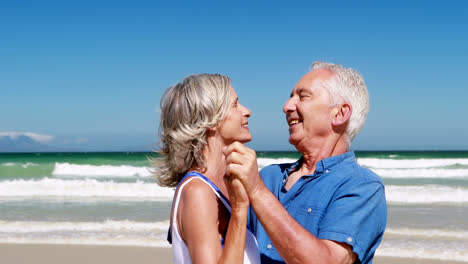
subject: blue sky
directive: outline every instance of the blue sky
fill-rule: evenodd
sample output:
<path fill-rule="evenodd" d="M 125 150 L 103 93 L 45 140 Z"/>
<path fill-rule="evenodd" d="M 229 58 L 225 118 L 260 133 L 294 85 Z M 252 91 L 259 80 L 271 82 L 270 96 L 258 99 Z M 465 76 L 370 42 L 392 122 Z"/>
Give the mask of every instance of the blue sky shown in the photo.
<path fill-rule="evenodd" d="M 291 1 L 228 2 L 216 1 L 84 1 L 5 1 L 0 4 L 0 132 L 30 132 L 55 137 L 51 143 L 66 149 L 109 150 L 139 149 L 156 143 L 159 120 L 159 101 L 164 90 L 187 75 L 194 73 L 221 73 L 230 76 L 240 99 L 253 113 L 249 124 L 254 140 L 248 145 L 257 150 L 289 150 L 287 126 L 281 109 L 293 86 L 315 60 L 324 60 L 355 68 L 363 75 L 370 93 L 371 110 L 364 128 L 352 146 L 357 150 L 397 150 L 468 149 L 468 119 L 467 114 L 468 86 L 468 3 L 464 1 L 367 1 Z"/>

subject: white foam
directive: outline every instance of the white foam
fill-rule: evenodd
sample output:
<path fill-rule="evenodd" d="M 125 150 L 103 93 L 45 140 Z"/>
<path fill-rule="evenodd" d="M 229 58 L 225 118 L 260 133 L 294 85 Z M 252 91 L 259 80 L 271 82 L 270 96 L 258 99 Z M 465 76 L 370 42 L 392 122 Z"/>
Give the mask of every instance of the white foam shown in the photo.
<path fill-rule="evenodd" d="M 144 232 L 167 231 L 169 226 L 169 220 L 157 222 L 138 222 L 127 220 L 119 221 L 111 220 L 107 220 L 102 222 L 52 222 L 30 221 L 18 221 L 14 222 L 6 221 L 0 221 L 0 233 L 15 233 L 20 234 L 20 233 L 43 232 L 62 232 L 66 231 L 81 232 L 85 231 L 120 232 Z"/>
<path fill-rule="evenodd" d="M 19 237 L 10 237 L 0 238 L 0 243 L 13 244 L 41 244 L 64 245 L 93 245 L 126 246 L 154 247 L 160 248 L 162 247 L 169 248 L 172 246 L 164 239 L 157 239 L 157 240 L 152 237 L 144 238 L 133 238 L 133 239 L 120 236 L 111 237 L 107 237 L 93 236 L 95 237 L 77 238 L 68 237 L 56 238 L 53 237 L 49 238 Z"/>
<path fill-rule="evenodd" d="M 426 239 L 428 238 L 445 239 L 449 239 L 468 240 L 468 230 L 453 230 L 431 229 L 425 229 L 403 228 L 387 228 L 385 231 L 385 236 L 401 236 L 418 237 Z"/>
<path fill-rule="evenodd" d="M 418 259 L 435 259 L 449 261 L 468 261 L 468 230 L 425 229 L 403 228 L 387 228 L 381 244 L 376 252 L 376 256 L 383 256 Z"/>
<path fill-rule="evenodd" d="M 15 199 L 48 199 L 53 198 L 74 199 L 78 198 L 85 199 L 106 199 L 129 200 L 133 199 L 150 200 L 163 200 L 168 201 L 172 200 L 174 192 L 173 188 L 160 187 L 155 183 L 150 183 L 139 181 L 129 183 L 127 182 L 99 181 L 95 179 L 68 180 L 62 179 L 45 178 L 38 180 L 25 180 L 21 179 L 17 180 L 0 181 L 0 199 L 4 200 Z M 414 203 L 418 204 L 441 203 L 468 203 L 468 189 L 460 187 L 453 187 L 438 185 L 406 186 L 386 185 L 386 198 L 389 203 Z"/>
<path fill-rule="evenodd" d="M 119 183 L 111 181 L 100 182 L 95 179 L 71 180 L 44 178 L 40 180 L 13 180 L 0 182 L 0 198 L 17 197 L 27 198 L 50 197 L 96 197 L 125 199 L 126 198 L 157 199 L 172 200 L 174 192 L 173 188 L 160 187 L 155 183 L 146 183 L 139 181 L 131 183 Z"/>
<path fill-rule="evenodd" d="M 8 163 L 4 163 L 0 164 L 0 166 L 12 167 L 13 166 L 21 166 L 23 168 L 27 168 L 31 166 L 38 166 L 39 164 L 29 162 L 25 163 L 21 163 L 7 162 Z"/>
<path fill-rule="evenodd" d="M 146 177 L 151 177 L 150 167 L 138 167 L 126 165 L 117 166 L 107 165 L 90 165 L 84 164 L 84 165 L 65 163 L 55 163 L 55 167 L 51 175 L 58 176 L 83 176 L 106 177 L 131 177 L 135 176 Z"/>
<path fill-rule="evenodd" d="M 468 159 L 461 158 L 453 159 L 390 159 L 368 158 L 358 158 L 357 163 L 363 166 L 371 168 L 386 168 L 390 169 L 395 168 L 427 168 L 442 167 L 456 165 L 468 165 Z"/>
<path fill-rule="evenodd" d="M 392 245 L 394 244 L 387 245 L 384 241 L 376 251 L 375 256 L 382 256 L 402 258 L 430 259 L 435 259 L 449 261 L 461 261 L 468 262 L 468 252 L 466 249 L 453 247 L 446 249 L 442 249 L 438 246 L 431 247 L 411 244 L 407 243 L 402 243 L 399 245 Z"/>
<path fill-rule="evenodd" d="M 419 169 L 378 169 L 372 168 L 371 170 L 380 176 L 384 178 L 442 178 L 440 179 L 447 178 L 468 178 L 468 169 L 439 169 L 435 168 Z"/>
<path fill-rule="evenodd" d="M 27 168 L 31 166 L 38 166 L 39 164 L 28 162 L 27 163 L 20 165 L 24 168 Z"/>
<path fill-rule="evenodd" d="M 167 231 L 169 226 L 169 221 L 165 221 L 150 223 L 125 220 L 121 221 L 112 221 L 108 220 L 103 222 L 32 222 L 24 221 L 16 222 L 0 221 L 0 243 L 29 243 L 52 244 L 74 244 L 97 245 L 125 245 L 138 246 L 161 247 L 168 247 L 170 246 L 166 240 Z"/>
<path fill-rule="evenodd" d="M 451 187 L 439 185 L 408 186 L 397 186 L 389 185 L 385 187 L 386 191 L 386 198 L 388 202 L 393 203 L 408 203 L 421 204 L 444 203 L 468 203 L 468 189 L 459 187 Z"/>

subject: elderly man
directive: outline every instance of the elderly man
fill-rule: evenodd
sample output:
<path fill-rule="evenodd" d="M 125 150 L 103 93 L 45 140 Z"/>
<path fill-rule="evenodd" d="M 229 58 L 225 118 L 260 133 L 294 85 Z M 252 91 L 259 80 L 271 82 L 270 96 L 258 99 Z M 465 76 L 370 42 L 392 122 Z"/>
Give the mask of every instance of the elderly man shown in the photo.
<path fill-rule="evenodd" d="M 311 71 L 302 77 L 293 89 L 290 97 L 283 108 L 289 128 L 289 140 L 303 156 L 295 163 L 271 165 L 258 172 L 255 152 L 239 143 L 233 143 L 224 150 L 228 164 L 227 175 L 240 179 L 245 188 L 251 204 L 249 222 L 257 238 L 263 263 L 372 263 L 374 253 L 382 238 L 386 224 L 387 209 L 383 182 L 375 173 L 356 164 L 354 153 L 350 151 L 350 144 L 364 124 L 369 109 L 368 94 L 364 81 L 356 71 L 339 65 L 315 61 Z"/>

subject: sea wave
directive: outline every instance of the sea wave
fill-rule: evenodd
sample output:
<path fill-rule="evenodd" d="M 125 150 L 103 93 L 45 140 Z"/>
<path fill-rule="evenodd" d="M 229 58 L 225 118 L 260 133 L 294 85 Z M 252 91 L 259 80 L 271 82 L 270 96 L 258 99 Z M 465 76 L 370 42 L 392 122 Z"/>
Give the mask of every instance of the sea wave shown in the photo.
<path fill-rule="evenodd" d="M 174 192 L 173 188 L 166 188 L 158 186 L 156 183 L 146 183 L 139 181 L 131 183 L 119 183 L 112 181 L 98 181 L 95 179 L 69 180 L 46 178 L 39 180 L 21 180 L 0 181 L 0 198 L 15 197 L 26 198 L 49 197 L 105 197 L 122 199 L 127 198 L 158 199 L 171 200 L 173 196 Z"/>
<path fill-rule="evenodd" d="M 161 239 L 156 239 L 153 237 L 129 237 L 121 235 L 109 236 L 104 237 L 99 235 L 75 238 L 76 237 L 33 237 L 29 236 L 17 237 L 0 237 L 0 243 L 11 244 L 30 244 L 75 245 L 89 245 L 112 246 L 130 246 L 153 247 L 163 247 L 170 248 L 171 246 L 164 238 L 168 234 L 163 234 Z"/>
<path fill-rule="evenodd" d="M 139 222 L 128 220 L 117 221 L 115 220 L 108 220 L 101 222 L 65 222 L 61 221 L 53 222 L 29 221 L 0 221 L 0 233 L 20 233 L 43 232 L 58 232 L 71 231 L 75 232 L 84 231 L 103 231 L 108 232 L 112 231 L 119 232 L 140 232 L 167 231 L 169 224 L 169 220 L 157 222 Z"/>
<path fill-rule="evenodd" d="M 384 178 L 437 178 L 441 179 L 452 178 L 468 178 L 468 169 L 439 169 L 435 168 L 419 169 L 380 169 L 372 168 L 371 170 L 380 176 Z"/>
<path fill-rule="evenodd" d="M 389 185 L 385 187 L 386 189 L 386 198 L 389 203 L 418 204 L 427 204 L 442 203 L 455 204 L 468 203 L 468 189 L 459 187 L 451 187 L 440 185 L 405 186 L 399 186 Z"/>
<path fill-rule="evenodd" d="M 102 222 L 36 222 L 20 221 L 16 222 L 0 221 L 0 243 L 29 243 L 52 244 L 74 244 L 97 245 L 126 245 L 139 246 L 170 247 L 166 240 L 169 220 L 151 223 L 130 221 L 129 220 L 119 221 L 109 220 Z"/>
<path fill-rule="evenodd" d="M 82 164 L 60 163 L 55 163 L 55 167 L 52 173 L 53 176 L 75 176 L 98 177 L 136 177 L 134 176 L 143 177 L 151 177 L 152 175 L 150 167 L 141 167 L 126 165 L 115 166 L 113 165 L 96 165 Z M 272 164 L 287 163 L 291 163 L 296 161 L 295 159 L 283 158 L 258 158 L 257 160 L 258 168 L 260 169 Z"/>
<path fill-rule="evenodd" d="M 429 259 L 436 259 L 448 261 L 468 261 L 468 230 L 430 229 L 398 228 L 387 228 L 382 242 L 376 253 L 377 256 L 384 256 L 406 258 Z"/>
<path fill-rule="evenodd" d="M 82 176 L 105 177 L 133 177 L 131 176 L 149 177 L 151 176 L 150 167 L 138 167 L 126 165 L 117 166 L 107 165 L 95 165 L 62 163 L 55 163 L 55 167 L 51 175 L 58 176 Z"/>
<path fill-rule="evenodd" d="M 40 180 L 22 180 L 0 181 L 0 199 L 4 200 L 17 199 L 54 199 L 58 198 L 69 199 L 75 198 L 96 199 L 102 199 L 131 200 L 137 198 L 141 200 L 161 200 L 168 201 L 172 200 L 174 192 L 173 188 L 160 187 L 155 183 L 150 183 L 139 181 L 129 183 L 127 182 L 99 181 L 95 179 L 69 180 L 48 178 L 44 178 Z M 425 204 L 438 203 L 448 203 L 453 204 L 468 203 L 468 189 L 459 187 L 451 187 L 439 185 L 406 186 L 386 185 L 386 196 L 389 203 Z"/>
<path fill-rule="evenodd" d="M 395 178 L 468 178 L 468 168 L 452 168 L 457 165 L 468 166 L 468 159 L 428 159 L 406 160 L 381 159 L 371 158 L 359 158 L 358 163 L 363 166 L 370 168 L 382 177 Z M 151 167 L 145 166 L 119 165 L 121 166 L 111 165 L 99 165 L 81 164 L 65 163 L 55 162 L 50 169 L 53 171 L 43 174 L 47 171 L 36 163 L 15 163 L 9 162 L 0 164 L 6 168 L 33 169 L 29 174 L 34 174 L 35 170 L 37 175 L 62 176 L 78 176 L 100 178 L 131 178 L 136 177 L 147 178 L 152 177 Z M 297 159 L 285 158 L 257 158 L 258 168 L 261 169 L 272 164 L 289 163 L 293 163 Z M 26 172 L 17 171 L 19 176 Z M 452 166 L 451 169 L 446 167 Z"/>
<path fill-rule="evenodd" d="M 420 240 L 416 241 L 406 240 L 396 240 L 398 241 L 386 240 L 384 239 L 379 247 L 376 251 L 375 256 L 382 256 L 402 258 L 421 259 L 426 259 L 431 260 L 436 259 L 444 261 L 459 261 L 468 262 L 468 249 L 466 245 L 460 245 L 459 241 L 448 241 L 442 240 L 438 241 L 430 240 Z"/>
<path fill-rule="evenodd" d="M 11 167 L 18 167 L 27 168 L 31 166 L 37 166 L 40 164 L 29 162 L 23 163 L 7 162 L 5 163 L 1 163 L 0 166 Z"/>
<path fill-rule="evenodd" d="M 417 237 L 425 239 L 433 238 L 440 239 L 451 239 L 468 240 L 468 230 L 454 230 L 432 229 L 425 229 L 403 228 L 387 228 L 385 231 L 385 236 L 404 236 Z"/>
<path fill-rule="evenodd" d="M 409 168 L 431 168 L 444 167 L 456 165 L 468 165 L 468 159 L 463 158 L 447 159 L 391 159 L 369 158 L 357 158 L 357 163 L 363 166 L 370 168 L 388 169 Z"/>

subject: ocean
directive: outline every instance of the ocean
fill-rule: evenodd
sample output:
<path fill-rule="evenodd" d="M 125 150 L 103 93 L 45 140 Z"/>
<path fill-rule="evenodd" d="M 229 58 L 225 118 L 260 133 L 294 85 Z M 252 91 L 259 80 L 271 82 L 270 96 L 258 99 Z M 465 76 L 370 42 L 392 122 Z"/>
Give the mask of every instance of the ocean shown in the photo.
<path fill-rule="evenodd" d="M 0 243 L 88 244 L 93 245 L 124 245 L 170 247 L 166 240 L 173 189 L 158 186 L 151 174 L 147 156 L 156 154 L 146 153 L 0 153 Z M 419 152 L 403 152 L 393 151 L 359 152 L 355 153 L 359 164 L 376 172 L 385 181 L 388 206 L 388 222 L 385 236 L 375 255 L 382 256 L 452 260 L 468 262 L 468 152 L 435 151 Z M 257 152 L 259 168 L 275 163 L 293 162 L 301 155 L 296 152 Z"/>

